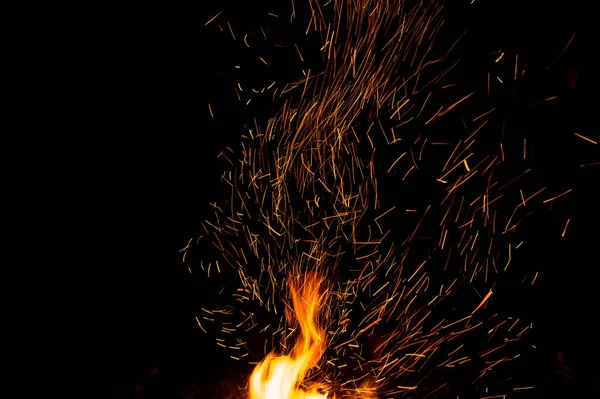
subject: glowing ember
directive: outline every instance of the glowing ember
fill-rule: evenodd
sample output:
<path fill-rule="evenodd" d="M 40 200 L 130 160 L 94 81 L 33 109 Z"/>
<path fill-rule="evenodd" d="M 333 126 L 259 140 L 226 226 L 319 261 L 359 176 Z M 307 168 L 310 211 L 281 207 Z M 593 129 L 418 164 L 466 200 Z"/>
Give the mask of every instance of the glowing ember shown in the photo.
<path fill-rule="evenodd" d="M 314 274 L 306 274 L 301 282 L 296 283 L 290 279 L 290 289 L 294 309 L 300 330 L 300 335 L 290 356 L 278 356 L 272 353 L 262 362 L 257 365 L 250 378 L 250 399 L 326 399 L 328 394 L 319 394 L 315 386 L 306 391 L 300 388 L 308 370 L 316 365 L 322 354 L 325 347 L 325 331 L 320 328 L 317 323 L 323 301 L 324 293 L 321 287 L 322 281 Z"/>

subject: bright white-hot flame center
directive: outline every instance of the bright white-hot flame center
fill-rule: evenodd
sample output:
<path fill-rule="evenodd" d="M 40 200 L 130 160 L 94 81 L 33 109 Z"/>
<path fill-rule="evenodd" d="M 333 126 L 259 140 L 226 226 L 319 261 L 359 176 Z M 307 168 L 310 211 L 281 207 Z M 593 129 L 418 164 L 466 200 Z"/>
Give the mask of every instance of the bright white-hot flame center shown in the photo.
<path fill-rule="evenodd" d="M 266 359 L 257 365 L 250 378 L 250 399 L 327 399 L 327 394 L 318 393 L 316 387 L 307 391 L 299 388 L 308 370 L 315 366 L 323 353 L 325 346 L 325 332 L 317 324 L 317 319 L 322 306 L 323 294 L 321 287 L 321 282 L 315 274 L 307 274 L 298 285 L 290 281 L 290 289 L 292 296 L 293 307 L 300 327 L 300 336 L 290 356 L 277 356 L 273 354 L 269 354 Z"/>

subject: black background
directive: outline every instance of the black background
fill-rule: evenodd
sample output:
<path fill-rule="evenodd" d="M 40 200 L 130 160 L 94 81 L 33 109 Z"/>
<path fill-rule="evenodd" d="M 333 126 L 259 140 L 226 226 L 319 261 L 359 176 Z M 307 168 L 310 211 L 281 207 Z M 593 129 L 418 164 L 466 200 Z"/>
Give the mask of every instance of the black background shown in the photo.
<path fill-rule="evenodd" d="M 251 55 L 213 24 L 203 24 L 223 9 L 219 22 L 234 21 L 239 29 L 271 22 L 264 14 L 289 7 L 288 3 L 225 1 L 187 7 L 145 5 L 133 10 L 118 10 L 99 26 L 93 38 L 85 44 L 89 57 L 81 61 L 88 73 L 83 79 L 93 96 L 93 140 L 81 157 L 94 165 L 84 195 L 92 201 L 83 222 L 95 232 L 85 259 L 95 265 L 93 278 L 99 287 L 94 323 L 102 339 L 92 344 L 99 350 L 107 392 L 111 387 L 126 392 L 154 363 L 168 381 L 193 381 L 208 385 L 224 374 L 248 370 L 233 363 L 202 335 L 193 318 L 198 305 L 197 282 L 187 277 L 177 251 L 200 232 L 200 222 L 211 214 L 209 203 L 221 200 L 219 180 L 224 164 L 216 157 L 227 145 L 236 146 L 244 124 L 258 112 L 269 114 L 268 107 L 249 109 L 237 101 L 233 89 L 238 77 L 232 67 Z M 592 25 L 587 22 L 592 8 L 575 2 L 561 3 L 506 1 L 460 1 L 448 3 L 448 40 L 468 31 L 459 48 L 468 72 L 455 77 L 460 84 L 473 84 L 486 78 L 484 55 L 497 48 L 519 52 L 532 70 L 538 70 L 518 99 L 498 102 L 527 128 L 531 128 L 542 179 L 574 190 L 561 208 L 541 224 L 524 255 L 517 262 L 543 264 L 537 286 L 533 287 L 528 302 L 520 304 L 536 325 L 538 353 L 532 368 L 543 398 L 563 394 L 573 397 L 598 390 L 597 287 L 598 166 L 566 170 L 563 166 L 598 161 L 597 147 L 572 136 L 576 131 L 598 141 L 592 88 Z M 521 105 L 557 94 L 560 98 L 540 115 Z M 576 376 L 574 381 L 561 381 L 555 372 L 560 351 Z M 270 80 L 289 81 L 286 57 L 276 59 Z M 560 53 L 574 32 L 576 39 L 551 69 L 543 70 Z M 560 239 L 560 230 L 567 218 L 572 219 L 566 238 Z M 256 67 L 256 79 L 263 79 L 264 68 Z M 217 118 L 209 117 L 207 102 L 211 104 Z"/>

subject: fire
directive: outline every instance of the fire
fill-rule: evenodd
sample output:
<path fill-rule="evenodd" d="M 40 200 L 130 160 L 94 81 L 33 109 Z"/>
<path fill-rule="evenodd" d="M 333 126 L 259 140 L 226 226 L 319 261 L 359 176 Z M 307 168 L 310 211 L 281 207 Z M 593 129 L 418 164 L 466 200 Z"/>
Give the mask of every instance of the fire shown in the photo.
<path fill-rule="evenodd" d="M 322 394 L 317 391 L 317 387 L 313 387 L 308 390 L 304 390 L 300 387 L 309 369 L 315 366 L 321 357 L 326 346 L 326 333 L 318 324 L 318 319 L 323 307 L 323 300 L 325 293 L 322 287 L 322 280 L 315 274 L 307 274 L 297 281 L 290 279 L 290 289 L 293 306 L 300 330 L 300 335 L 290 355 L 278 356 L 273 353 L 269 354 L 266 359 L 257 365 L 250 377 L 250 399 L 326 399 L 328 394 Z"/>

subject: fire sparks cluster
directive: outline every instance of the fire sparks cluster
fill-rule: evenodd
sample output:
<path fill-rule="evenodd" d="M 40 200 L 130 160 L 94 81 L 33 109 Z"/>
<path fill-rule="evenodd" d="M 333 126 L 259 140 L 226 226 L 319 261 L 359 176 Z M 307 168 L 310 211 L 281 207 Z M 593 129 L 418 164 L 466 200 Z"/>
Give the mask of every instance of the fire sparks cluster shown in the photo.
<path fill-rule="evenodd" d="M 518 235 L 519 226 L 533 211 L 570 193 L 526 182 L 531 167 L 509 174 L 511 160 L 527 158 L 527 140 L 518 151 L 504 146 L 505 123 L 491 122 L 496 109 L 487 109 L 475 116 L 461 115 L 461 134 L 439 134 L 440 126 L 476 97 L 476 92 L 443 82 L 456 63 L 450 50 L 438 58 L 431 56 L 443 19 L 443 8 L 431 0 L 415 4 L 398 0 L 306 1 L 311 13 L 305 32 L 320 36 L 324 70 L 305 71 L 303 79 L 283 85 L 273 84 L 258 92 L 281 105 L 263 126 L 256 122 L 245 132 L 239 152 L 230 150 L 221 155 L 231 167 L 221 177 L 230 194 L 214 206 L 215 216 L 202 224 L 202 236 L 189 242 L 182 252 L 189 271 L 220 282 L 215 307 L 204 307 L 196 319 L 203 332 L 215 327 L 217 344 L 230 350 L 232 358 L 257 364 L 248 385 L 252 399 L 297 398 L 362 398 L 427 397 L 443 390 L 447 383 L 434 378 L 441 371 L 477 363 L 473 383 L 485 385 L 484 392 L 503 394 L 531 388 L 487 377 L 519 356 L 519 340 L 532 326 L 527 322 L 490 309 L 499 277 L 511 272 L 511 259 L 523 244 Z M 503 85 L 505 79 L 517 88 L 524 73 L 518 61 L 501 52 L 489 55 L 497 64 L 506 63 L 507 77 L 488 75 L 488 97 L 494 78 Z M 188 255 L 197 247 L 208 246 L 218 251 L 216 258 L 193 263 Z M 432 193 L 428 202 L 416 202 L 413 189 Z M 516 282 L 534 285 L 538 274 L 527 273 Z M 481 135 L 499 134 L 495 145 L 482 144 Z M 216 24 L 221 17 L 219 13 L 206 24 Z M 440 92 L 445 101 L 434 100 Z"/>

